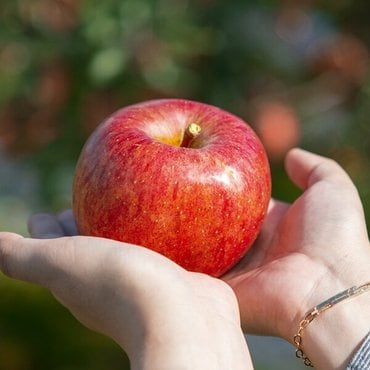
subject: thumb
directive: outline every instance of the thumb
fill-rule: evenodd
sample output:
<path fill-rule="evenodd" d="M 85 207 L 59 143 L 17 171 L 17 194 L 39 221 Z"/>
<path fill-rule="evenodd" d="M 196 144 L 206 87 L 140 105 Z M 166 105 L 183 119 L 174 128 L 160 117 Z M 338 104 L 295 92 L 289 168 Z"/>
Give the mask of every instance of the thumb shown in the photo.
<path fill-rule="evenodd" d="M 14 262 L 14 256 L 18 253 L 15 247 L 17 245 L 22 244 L 22 236 L 14 233 L 6 232 L 0 232 L 0 271 L 12 278 L 12 272 L 11 272 Z"/>
<path fill-rule="evenodd" d="M 288 174 L 292 181 L 299 187 L 304 190 L 305 189 L 320 181 L 327 181 L 331 183 L 353 185 L 351 180 L 344 170 L 340 166 L 338 163 L 333 160 L 298 148 L 294 148 L 288 152 L 285 161 L 285 167 Z"/>
<path fill-rule="evenodd" d="M 158 275 L 158 267 L 162 268 L 161 276 L 166 277 L 165 271 L 170 274 L 174 271 L 182 270 L 173 262 L 161 255 L 146 248 L 103 238 L 79 236 L 64 237 L 51 239 L 38 239 L 24 238 L 19 235 L 4 232 L 0 232 L 0 271 L 10 277 L 42 285 L 52 290 L 61 283 L 71 279 L 77 281 L 97 280 L 97 276 L 110 276 L 116 272 L 118 276 L 124 271 L 124 279 L 129 286 L 139 275 L 143 286 L 154 277 Z"/>
<path fill-rule="evenodd" d="M 13 278 L 43 285 L 48 287 L 48 279 L 57 269 L 55 262 L 56 248 L 60 249 L 62 246 L 66 246 L 66 238 L 47 240 L 25 238 L 20 235 L 6 232 L 0 232 L 0 270 L 6 275 Z M 67 257 L 67 253 L 58 253 L 58 258 L 63 258 L 63 254 Z"/>

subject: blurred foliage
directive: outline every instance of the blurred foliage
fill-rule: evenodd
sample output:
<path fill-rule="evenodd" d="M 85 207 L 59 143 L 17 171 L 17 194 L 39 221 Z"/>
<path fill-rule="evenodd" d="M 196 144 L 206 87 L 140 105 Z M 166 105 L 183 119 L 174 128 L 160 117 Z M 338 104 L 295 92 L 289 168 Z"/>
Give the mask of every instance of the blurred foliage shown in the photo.
<path fill-rule="evenodd" d="M 345 0 L 316 1 L 268 0 L 245 1 L 197 0 L 104 0 L 1 0 L 0 18 L 0 228 L 25 233 L 25 220 L 29 212 L 42 209 L 55 210 L 69 206 L 74 165 L 84 141 L 101 120 L 119 107 L 147 99 L 163 97 L 178 97 L 194 99 L 217 105 L 242 117 L 253 126 L 262 139 L 271 160 L 274 196 L 287 200 L 293 199 L 299 194 L 283 172 L 283 158 L 289 148 L 298 145 L 336 159 L 346 168 L 358 187 L 368 216 L 370 211 L 369 172 L 370 150 L 369 120 L 370 112 L 369 46 L 370 42 L 370 3 Z M 113 344 L 84 330 L 44 291 L 1 278 L 0 285 L 1 302 L 0 309 L 0 360 L 4 369 L 121 369 L 125 360 Z"/>

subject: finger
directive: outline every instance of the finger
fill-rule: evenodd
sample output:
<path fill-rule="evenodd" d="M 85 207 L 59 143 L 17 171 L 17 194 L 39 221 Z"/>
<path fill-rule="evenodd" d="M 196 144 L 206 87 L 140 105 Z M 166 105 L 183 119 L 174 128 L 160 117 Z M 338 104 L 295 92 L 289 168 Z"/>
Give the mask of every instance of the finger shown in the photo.
<path fill-rule="evenodd" d="M 60 213 L 56 216 L 57 221 L 59 222 L 61 226 L 64 231 L 65 235 L 69 236 L 78 235 L 78 232 L 77 227 L 73 213 L 72 209 L 68 209 Z"/>
<path fill-rule="evenodd" d="M 277 200 L 272 198 L 269 203 L 269 204 L 266 217 L 262 227 L 261 233 L 266 233 L 269 235 L 271 235 L 275 233 L 277 225 L 280 223 L 281 219 L 289 208 L 290 204 L 280 201 Z"/>
<path fill-rule="evenodd" d="M 221 278 L 226 282 L 247 271 L 254 269 L 259 266 L 264 259 L 264 257 L 270 247 L 271 241 L 276 233 L 276 229 L 281 219 L 285 214 L 289 207 L 289 204 L 273 199 L 271 199 L 269 205 L 266 217 L 259 235 L 254 244 L 242 259 L 230 270 Z"/>
<path fill-rule="evenodd" d="M 256 241 L 253 249 L 260 255 L 264 255 L 269 249 L 273 239 L 276 236 L 277 232 L 276 230 L 281 221 L 281 220 L 288 210 L 290 206 L 290 204 L 274 199 L 271 199 L 268 208 L 267 214 L 265 219 L 260 233 Z"/>
<path fill-rule="evenodd" d="M 296 148 L 289 151 L 286 157 L 285 163 L 286 171 L 293 182 L 302 189 L 305 189 L 313 185 L 314 183 L 325 180 L 335 183 L 341 183 L 352 184 L 352 183 L 345 171 L 333 160 L 307 151 Z"/>
<path fill-rule="evenodd" d="M 38 213 L 33 215 L 29 218 L 28 225 L 28 229 L 30 234 L 32 238 L 46 239 L 50 239 L 65 236 L 65 232 L 63 228 L 56 218 L 52 215 L 44 213 Z"/>

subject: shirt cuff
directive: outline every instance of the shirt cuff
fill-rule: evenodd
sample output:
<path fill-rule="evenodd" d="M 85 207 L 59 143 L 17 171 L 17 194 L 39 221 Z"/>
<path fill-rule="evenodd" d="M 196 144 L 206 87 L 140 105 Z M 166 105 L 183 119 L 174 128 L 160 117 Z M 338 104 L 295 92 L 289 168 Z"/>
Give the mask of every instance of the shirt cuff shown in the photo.
<path fill-rule="evenodd" d="M 347 370 L 359 370 L 370 369 L 370 333 L 369 333 L 362 344 L 360 348 L 356 353 L 350 362 L 347 367 Z"/>

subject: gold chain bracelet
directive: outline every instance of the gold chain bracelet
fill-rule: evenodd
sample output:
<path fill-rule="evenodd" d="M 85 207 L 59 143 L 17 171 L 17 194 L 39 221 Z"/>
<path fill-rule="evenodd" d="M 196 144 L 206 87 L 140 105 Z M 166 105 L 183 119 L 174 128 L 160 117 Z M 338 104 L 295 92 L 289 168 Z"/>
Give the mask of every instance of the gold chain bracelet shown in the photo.
<path fill-rule="evenodd" d="M 339 293 L 330 298 L 316 306 L 306 314 L 299 324 L 299 328 L 296 335 L 294 337 L 294 343 L 296 347 L 296 357 L 302 359 L 305 365 L 309 367 L 313 367 L 311 360 L 306 356 L 303 350 L 302 337 L 303 331 L 308 325 L 311 322 L 319 315 L 323 312 L 344 300 L 351 298 L 366 292 L 370 290 L 370 282 L 369 282 L 359 286 L 354 286 Z"/>

